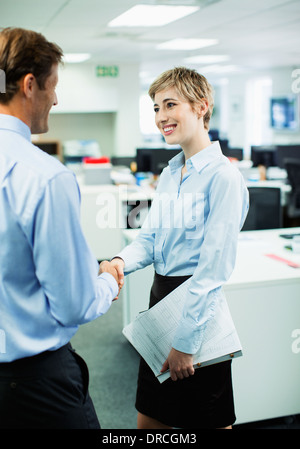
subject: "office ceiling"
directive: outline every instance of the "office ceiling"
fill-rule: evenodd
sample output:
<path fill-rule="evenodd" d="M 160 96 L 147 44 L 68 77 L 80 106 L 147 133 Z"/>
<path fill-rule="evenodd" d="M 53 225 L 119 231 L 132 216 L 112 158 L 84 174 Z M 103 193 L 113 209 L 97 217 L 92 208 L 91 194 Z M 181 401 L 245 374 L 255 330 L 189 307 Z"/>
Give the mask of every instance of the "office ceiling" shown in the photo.
<path fill-rule="evenodd" d="M 248 71 L 288 66 L 300 68 L 300 0 L 141 0 L 140 2 L 131 0 L 0 0 L 0 27 L 15 26 L 33 29 L 42 33 L 50 40 L 59 44 L 65 52 L 88 52 L 92 54 L 91 62 L 98 64 L 109 64 L 132 63 L 140 64 L 140 70 L 151 76 L 156 76 L 161 70 L 183 64 L 223 76 L 229 71 L 239 70 Z M 184 18 L 164 26 L 127 28 L 108 28 L 108 22 L 138 3 L 155 4 L 193 5 L 201 7 L 198 11 Z M 198 50 L 187 51 L 159 50 L 155 47 L 160 43 L 177 38 L 206 38 L 218 39 L 219 44 Z M 187 58 L 196 55 L 226 55 L 228 60 L 218 64 L 203 63 L 199 65 L 185 63 Z"/>

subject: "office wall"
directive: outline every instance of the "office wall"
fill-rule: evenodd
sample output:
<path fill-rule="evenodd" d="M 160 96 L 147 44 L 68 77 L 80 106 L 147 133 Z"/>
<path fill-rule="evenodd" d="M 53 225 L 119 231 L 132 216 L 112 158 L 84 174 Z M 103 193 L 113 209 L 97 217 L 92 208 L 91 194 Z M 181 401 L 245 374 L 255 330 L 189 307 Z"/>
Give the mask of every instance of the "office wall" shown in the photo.
<path fill-rule="evenodd" d="M 273 89 L 272 95 L 280 97 L 288 94 L 292 94 L 297 95 L 299 100 L 298 109 L 300 108 L 300 88 L 299 90 L 300 82 L 297 83 L 297 89 L 295 83 L 294 84 L 295 79 L 293 75 L 295 67 L 287 68 L 277 69 L 276 71 L 272 71 Z M 273 142 L 278 144 L 295 143 L 300 143 L 300 129 L 294 132 L 284 131 L 272 130 L 272 136 Z M 298 71 L 300 68 L 300 62 L 299 64 Z M 298 78 L 299 80 L 300 75 L 299 73 Z M 298 112 L 300 113 L 300 109 Z"/>
<path fill-rule="evenodd" d="M 116 112 L 99 113 L 95 112 L 91 113 L 70 113 L 50 114 L 49 123 L 49 132 L 43 136 L 40 136 L 41 139 L 46 138 L 52 140 L 59 140 L 62 142 L 69 140 L 90 140 L 88 139 L 96 140 L 99 144 L 102 155 L 110 156 L 114 154 L 115 148 L 115 132 Z"/>
<path fill-rule="evenodd" d="M 227 103 L 221 107 L 220 127 L 229 139 L 231 146 L 244 148 L 249 156 L 249 146 L 254 143 L 259 144 L 287 144 L 300 143 L 300 130 L 294 131 L 279 131 L 272 129 L 269 125 L 269 120 L 268 111 L 264 111 L 263 121 L 263 130 L 261 138 L 261 142 L 254 142 L 253 132 L 255 132 L 251 126 L 252 121 L 258 114 L 262 115 L 261 110 L 262 105 L 259 99 L 249 93 L 249 86 L 259 80 L 270 80 L 270 86 L 265 86 L 262 90 L 264 97 L 264 109 L 268 108 L 268 101 L 271 96 L 284 96 L 296 93 L 292 89 L 294 79 L 291 77 L 295 67 L 288 67 L 269 70 L 258 70 L 254 72 L 239 73 L 226 76 L 226 81 L 220 87 L 221 93 L 219 97 L 221 101 Z"/>
<path fill-rule="evenodd" d="M 128 155 L 135 154 L 135 148 L 141 144 L 141 136 L 139 126 L 139 97 L 140 93 L 139 82 L 139 66 L 134 64 L 119 64 L 118 77 L 98 77 L 96 73 L 97 64 L 77 64 L 65 66 L 59 70 L 59 82 L 57 87 L 58 105 L 53 108 L 52 114 L 60 117 L 51 119 L 60 130 L 60 136 L 65 122 L 70 130 L 74 129 L 74 135 L 82 135 L 88 131 L 92 133 L 93 123 L 98 126 L 98 119 L 103 124 L 102 131 L 108 119 L 107 113 L 114 114 L 114 119 L 110 115 L 109 125 L 105 130 L 106 138 L 100 144 L 106 152 L 113 154 Z M 81 125 L 79 115 L 76 119 L 75 114 L 80 114 L 82 119 L 84 114 L 88 114 L 92 123 L 88 127 L 86 119 Z M 50 136 L 56 137 L 53 125 Z M 92 134 L 100 136 L 99 132 L 95 129 Z M 112 137 L 108 139 L 108 133 L 112 133 Z M 91 113 L 99 115 L 92 118 Z M 101 119 L 100 114 L 105 114 Z"/>

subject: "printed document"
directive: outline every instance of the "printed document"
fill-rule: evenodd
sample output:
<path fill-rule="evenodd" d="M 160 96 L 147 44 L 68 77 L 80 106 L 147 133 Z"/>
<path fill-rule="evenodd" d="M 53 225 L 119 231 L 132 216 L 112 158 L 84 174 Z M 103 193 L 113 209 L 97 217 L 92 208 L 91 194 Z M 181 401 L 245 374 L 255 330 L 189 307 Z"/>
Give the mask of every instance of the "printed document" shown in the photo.
<path fill-rule="evenodd" d="M 154 306 L 141 314 L 123 329 L 123 334 L 147 363 L 161 383 L 170 377 L 169 371 L 162 373 L 160 371 L 171 349 L 173 338 L 181 317 L 184 304 L 190 281 L 190 278 Z M 224 299 L 222 305 L 214 317 L 209 320 L 206 326 L 202 343 L 199 352 L 194 355 L 194 366 L 197 368 L 231 359 L 242 355 L 242 347 L 231 316 L 226 300 Z"/>

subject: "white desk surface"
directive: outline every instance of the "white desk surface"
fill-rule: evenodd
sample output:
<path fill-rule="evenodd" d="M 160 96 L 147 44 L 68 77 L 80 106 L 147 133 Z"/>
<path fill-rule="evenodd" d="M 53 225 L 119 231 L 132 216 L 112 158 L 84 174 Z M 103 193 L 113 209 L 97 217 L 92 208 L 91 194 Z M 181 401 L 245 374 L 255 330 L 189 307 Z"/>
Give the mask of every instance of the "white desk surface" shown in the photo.
<path fill-rule="evenodd" d="M 300 268 L 294 268 L 283 262 L 269 258 L 265 254 L 273 254 L 289 261 L 300 264 L 300 254 L 296 254 L 284 247 L 291 244 L 291 240 L 279 237 L 280 234 L 287 234 L 300 233 L 300 228 L 283 228 L 283 229 L 256 231 L 244 231 L 240 233 L 239 238 L 235 268 L 227 284 L 232 287 L 239 284 L 269 282 L 273 283 L 280 282 L 289 281 L 293 279 L 300 281 Z"/>
<path fill-rule="evenodd" d="M 230 278 L 226 284 L 226 288 L 240 287 L 240 285 L 265 283 L 289 282 L 293 279 L 300 282 L 300 268 L 293 268 L 280 261 L 269 258 L 265 254 L 273 254 L 287 260 L 300 264 L 300 254 L 296 254 L 284 247 L 291 244 L 290 240 L 279 237 L 279 234 L 300 233 L 300 228 L 285 228 L 273 230 L 253 231 L 244 231 L 240 233 L 239 238 L 235 268 Z M 138 233 L 138 230 L 124 230 L 123 235 L 128 243 L 134 240 Z"/>

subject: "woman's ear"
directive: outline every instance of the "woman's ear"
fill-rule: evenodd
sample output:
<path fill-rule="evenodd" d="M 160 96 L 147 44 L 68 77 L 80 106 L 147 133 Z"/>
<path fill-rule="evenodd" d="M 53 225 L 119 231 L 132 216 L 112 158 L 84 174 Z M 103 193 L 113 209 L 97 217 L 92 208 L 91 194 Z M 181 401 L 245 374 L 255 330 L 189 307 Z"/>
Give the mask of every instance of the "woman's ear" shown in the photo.
<path fill-rule="evenodd" d="M 205 115 L 208 110 L 208 101 L 204 98 L 203 100 L 196 105 L 197 113 L 199 120 L 202 116 L 203 118 Z"/>

